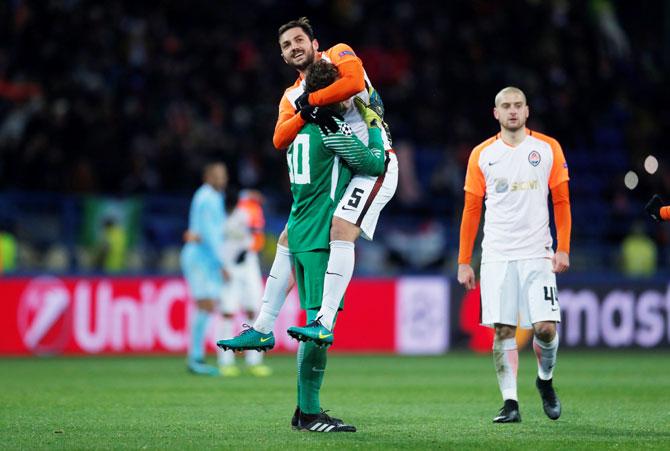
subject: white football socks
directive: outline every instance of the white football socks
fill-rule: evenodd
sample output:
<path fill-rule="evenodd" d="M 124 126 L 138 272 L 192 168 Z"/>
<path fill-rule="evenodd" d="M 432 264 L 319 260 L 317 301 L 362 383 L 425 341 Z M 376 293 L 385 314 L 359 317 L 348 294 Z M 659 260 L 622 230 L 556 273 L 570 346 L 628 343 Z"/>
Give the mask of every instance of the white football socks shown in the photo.
<path fill-rule="evenodd" d="M 322 304 L 317 316 L 320 320 L 323 326 L 332 331 L 334 320 L 339 308 L 340 303 L 350 282 L 353 273 L 355 262 L 355 247 L 353 242 L 336 240 L 330 241 L 330 254 L 327 268 L 324 279 L 324 283 Z"/>
<path fill-rule="evenodd" d="M 537 358 L 538 366 L 538 375 L 540 379 L 545 380 L 553 379 L 553 370 L 556 363 L 559 340 L 558 334 L 556 334 L 553 340 L 547 343 L 534 336 L 533 343 L 533 347 Z"/>
<path fill-rule="evenodd" d="M 233 334 L 233 319 L 220 316 L 218 323 L 218 332 L 217 336 L 225 339 L 232 338 Z M 224 366 L 233 365 L 235 362 L 235 357 L 234 352 L 230 350 L 224 351 L 221 348 L 217 347 L 217 361 L 220 366 Z"/>
<path fill-rule="evenodd" d="M 286 290 L 292 269 L 291 254 L 288 248 L 278 244 L 274 260 L 269 274 L 266 283 L 262 299 L 263 303 L 260 311 L 253 325 L 254 329 L 265 334 L 272 332 L 275 321 L 286 299 Z"/>
<path fill-rule="evenodd" d="M 494 363 L 499 386 L 503 400 L 518 400 L 517 391 L 518 350 L 515 338 L 499 339 L 496 337 L 494 340 L 493 349 Z"/>

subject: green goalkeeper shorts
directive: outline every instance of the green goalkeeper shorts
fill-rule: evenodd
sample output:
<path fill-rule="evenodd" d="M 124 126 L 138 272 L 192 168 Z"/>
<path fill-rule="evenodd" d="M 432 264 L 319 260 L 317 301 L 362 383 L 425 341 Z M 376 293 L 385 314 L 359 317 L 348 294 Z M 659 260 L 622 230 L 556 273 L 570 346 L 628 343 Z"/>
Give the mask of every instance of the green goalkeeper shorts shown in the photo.
<path fill-rule="evenodd" d="M 328 261 L 330 255 L 328 250 L 316 250 L 312 251 L 294 253 L 293 258 L 296 282 L 299 294 L 301 308 L 306 310 L 311 309 L 320 309 L 323 296 L 323 290 L 325 273 L 327 269 Z M 343 309 L 343 299 L 340 304 L 340 309 Z"/>

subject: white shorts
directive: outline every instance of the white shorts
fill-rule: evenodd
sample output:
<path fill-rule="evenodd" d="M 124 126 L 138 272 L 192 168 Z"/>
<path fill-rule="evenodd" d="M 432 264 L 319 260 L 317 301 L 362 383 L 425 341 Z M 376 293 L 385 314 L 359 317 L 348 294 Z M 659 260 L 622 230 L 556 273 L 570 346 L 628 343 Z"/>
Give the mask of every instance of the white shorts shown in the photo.
<path fill-rule="evenodd" d="M 481 263 L 481 324 L 491 327 L 495 324 L 501 324 L 515 326 L 528 329 L 532 328 L 532 324 L 543 321 L 551 321 L 560 322 L 560 309 L 558 301 L 555 275 L 552 271 L 551 259 L 540 258 L 511 261 Z"/>
<path fill-rule="evenodd" d="M 263 284 L 261 271 L 257 253 L 253 252 L 247 252 L 244 262 L 227 268 L 231 279 L 224 286 L 221 292 L 220 312 L 226 314 L 235 314 L 241 309 L 250 312 L 256 312 L 260 305 L 263 291 Z"/>
<path fill-rule="evenodd" d="M 387 153 L 385 173 L 377 177 L 361 175 L 355 175 L 351 180 L 342 198 L 335 211 L 334 215 L 360 227 L 364 239 L 372 240 L 381 211 L 395 193 L 398 181 L 398 164 L 396 155 L 392 150 Z"/>

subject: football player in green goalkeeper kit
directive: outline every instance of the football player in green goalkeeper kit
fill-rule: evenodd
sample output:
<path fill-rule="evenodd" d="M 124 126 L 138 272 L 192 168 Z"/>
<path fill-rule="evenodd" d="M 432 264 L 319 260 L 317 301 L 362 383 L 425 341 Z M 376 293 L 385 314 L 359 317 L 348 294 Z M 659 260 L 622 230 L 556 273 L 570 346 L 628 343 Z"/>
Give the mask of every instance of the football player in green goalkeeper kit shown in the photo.
<path fill-rule="evenodd" d="M 288 168 L 293 202 L 288 222 L 288 237 L 289 249 L 294 259 L 295 276 L 302 308 L 306 310 L 308 325 L 315 322 L 323 296 L 324 277 L 329 259 L 330 224 L 334 211 L 343 195 L 354 172 L 374 176 L 382 175 L 388 156 L 384 149 L 381 136 L 382 119 L 355 97 L 356 105 L 369 127 L 369 143 L 366 147 L 355 135 L 348 124 L 335 115 L 338 126 L 337 132 L 330 132 L 313 123 L 307 123 L 301 130 L 287 151 Z M 295 429 L 316 432 L 355 432 L 356 428 L 324 413 L 320 406 L 319 395 L 325 371 L 327 348 L 311 340 L 300 343 L 298 351 L 298 406 L 292 424 Z M 329 62 L 323 60 L 313 63 L 306 77 L 306 91 L 312 92 L 332 83 L 339 77 L 337 68 Z M 331 106 L 335 111 L 349 106 L 344 104 L 350 100 Z"/>

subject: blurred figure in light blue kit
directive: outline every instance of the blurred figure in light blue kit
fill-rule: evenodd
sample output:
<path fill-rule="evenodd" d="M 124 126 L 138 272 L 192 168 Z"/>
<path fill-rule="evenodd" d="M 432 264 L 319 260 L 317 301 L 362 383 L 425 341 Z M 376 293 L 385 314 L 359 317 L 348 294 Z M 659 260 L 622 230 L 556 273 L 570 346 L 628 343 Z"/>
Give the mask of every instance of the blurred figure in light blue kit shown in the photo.
<path fill-rule="evenodd" d="M 191 373 L 207 375 L 218 375 L 218 368 L 205 364 L 205 335 L 210 315 L 217 305 L 223 286 L 228 277 L 224 267 L 223 244 L 223 233 L 226 217 L 224 206 L 224 192 L 228 181 L 227 167 L 222 163 L 209 163 L 203 170 L 203 184 L 195 193 L 191 202 L 189 217 L 189 231 L 199 237 L 198 241 L 187 240 L 181 254 L 181 267 L 190 290 L 191 297 L 196 301 L 197 309 L 191 320 L 191 340 L 188 355 L 188 368 Z"/>

